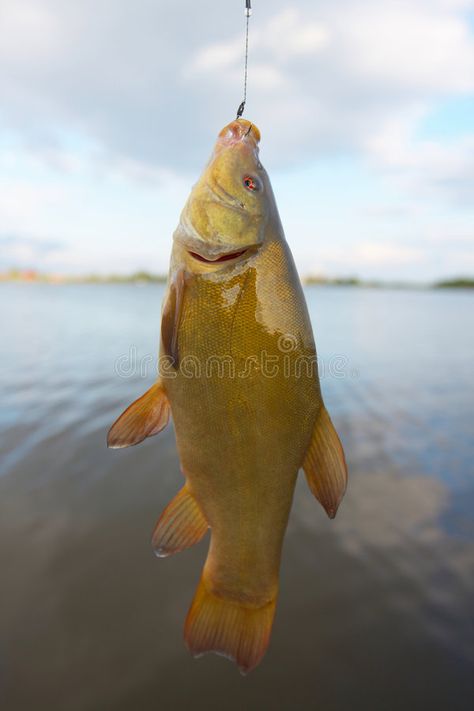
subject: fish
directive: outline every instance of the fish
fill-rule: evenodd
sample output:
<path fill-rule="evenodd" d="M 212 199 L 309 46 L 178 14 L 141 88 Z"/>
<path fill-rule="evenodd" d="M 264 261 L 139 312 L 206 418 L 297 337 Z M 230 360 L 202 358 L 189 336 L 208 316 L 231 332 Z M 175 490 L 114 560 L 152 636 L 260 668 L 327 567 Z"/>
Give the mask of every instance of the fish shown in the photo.
<path fill-rule="evenodd" d="M 197 544 L 210 528 L 210 542 L 206 561 L 185 623 L 184 642 L 195 657 L 211 651 L 233 660 L 244 675 L 260 664 L 269 644 L 277 600 L 281 554 L 298 472 L 303 469 L 311 492 L 333 519 L 347 487 L 347 469 L 343 448 L 323 401 L 318 374 L 315 342 L 301 284 L 284 234 L 270 180 L 259 159 L 260 130 L 248 120 L 239 117 L 220 130 L 211 158 L 190 194 L 174 233 L 167 290 L 162 310 L 158 381 L 117 419 L 108 433 L 108 447 L 119 448 L 134 445 L 163 430 L 172 415 L 180 464 L 185 483 L 158 520 L 152 536 L 153 549 L 162 558 Z"/>

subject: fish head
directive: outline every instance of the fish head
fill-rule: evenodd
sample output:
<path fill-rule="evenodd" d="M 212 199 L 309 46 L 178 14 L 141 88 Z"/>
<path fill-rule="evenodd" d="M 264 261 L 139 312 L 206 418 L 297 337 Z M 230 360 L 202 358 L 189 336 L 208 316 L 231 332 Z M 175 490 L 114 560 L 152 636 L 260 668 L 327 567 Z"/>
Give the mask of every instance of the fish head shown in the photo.
<path fill-rule="evenodd" d="M 237 119 L 228 124 L 219 134 L 210 160 L 190 195 L 181 216 L 180 224 L 175 233 L 175 240 L 191 257 L 191 267 L 194 272 L 196 260 L 206 265 L 206 269 L 222 267 L 222 263 L 253 254 L 264 241 L 265 228 L 274 203 L 273 195 L 268 177 L 260 162 L 258 145 L 261 134 L 255 125 L 245 119 Z"/>

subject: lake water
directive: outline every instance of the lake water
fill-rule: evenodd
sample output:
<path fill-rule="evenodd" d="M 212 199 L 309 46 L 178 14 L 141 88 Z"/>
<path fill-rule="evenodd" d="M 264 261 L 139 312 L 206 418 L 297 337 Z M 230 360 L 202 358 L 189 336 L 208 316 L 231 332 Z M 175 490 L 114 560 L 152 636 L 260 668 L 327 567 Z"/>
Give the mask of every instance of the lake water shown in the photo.
<path fill-rule="evenodd" d="M 194 661 L 182 644 L 182 627 L 206 553 L 208 540 L 172 558 L 157 560 L 148 543 L 155 520 L 181 484 L 172 428 L 134 449 L 107 451 L 105 433 L 116 416 L 154 381 L 162 286 L 61 286 L 1 284 L 0 291 L 1 326 L 0 451 L 0 707 L 6 711 L 29 709 L 56 711 L 204 709 L 359 711 L 466 710 L 474 708 L 474 440 L 474 294 L 452 291 L 400 291 L 313 287 L 306 289 L 321 363 L 323 393 L 346 450 L 350 474 L 349 489 L 335 521 L 329 521 L 300 478 L 284 547 L 279 604 L 270 648 L 260 667 L 244 679 L 228 661 L 211 654 Z"/>

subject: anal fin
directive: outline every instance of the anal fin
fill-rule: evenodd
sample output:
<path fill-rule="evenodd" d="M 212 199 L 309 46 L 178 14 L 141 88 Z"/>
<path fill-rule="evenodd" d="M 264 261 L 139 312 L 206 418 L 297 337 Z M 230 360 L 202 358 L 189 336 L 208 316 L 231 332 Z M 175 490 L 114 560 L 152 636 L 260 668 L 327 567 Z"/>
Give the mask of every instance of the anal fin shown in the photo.
<path fill-rule="evenodd" d="M 322 405 L 313 430 L 311 441 L 304 460 L 303 466 L 310 489 L 314 495 L 322 505 L 330 518 L 334 518 L 347 486 L 347 468 L 342 445 L 325 407 Z"/>
<path fill-rule="evenodd" d="M 185 549 L 199 542 L 208 530 L 209 526 L 196 500 L 185 485 L 164 510 L 155 527 L 152 537 L 152 546 L 156 555 L 160 557 L 165 557 Z"/>
<path fill-rule="evenodd" d="M 108 432 L 107 443 L 108 448 L 122 448 L 138 444 L 146 438 L 156 434 L 166 427 L 170 413 L 170 405 L 159 379 L 145 394 L 131 404 L 114 423 Z"/>

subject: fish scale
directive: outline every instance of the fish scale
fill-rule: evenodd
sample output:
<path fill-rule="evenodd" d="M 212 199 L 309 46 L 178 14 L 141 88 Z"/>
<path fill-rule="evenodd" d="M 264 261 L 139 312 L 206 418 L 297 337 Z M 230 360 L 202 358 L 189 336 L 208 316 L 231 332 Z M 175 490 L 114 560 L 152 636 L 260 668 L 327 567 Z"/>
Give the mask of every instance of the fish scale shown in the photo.
<path fill-rule="evenodd" d="M 185 626 L 185 642 L 195 656 L 212 650 L 234 660 L 244 674 L 260 662 L 268 646 L 276 604 L 281 553 L 298 471 L 303 466 L 311 491 L 333 518 L 346 488 L 347 474 L 342 446 L 324 406 L 318 378 L 314 338 L 301 286 L 284 234 L 269 179 L 258 158 L 259 130 L 251 123 L 240 118 L 221 130 L 210 162 L 190 194 L 174 236 L 168 288 L 162 315 L 159 381 L 124 412 L 109 431 L 109 446 L 121 447 L 135 444 L 165 427 L 171 412 L 185 485 L 159 518 L 151 541 L 158 556 L 170 555 L 197 542 L 211 529 L 209 551 Z"/>

